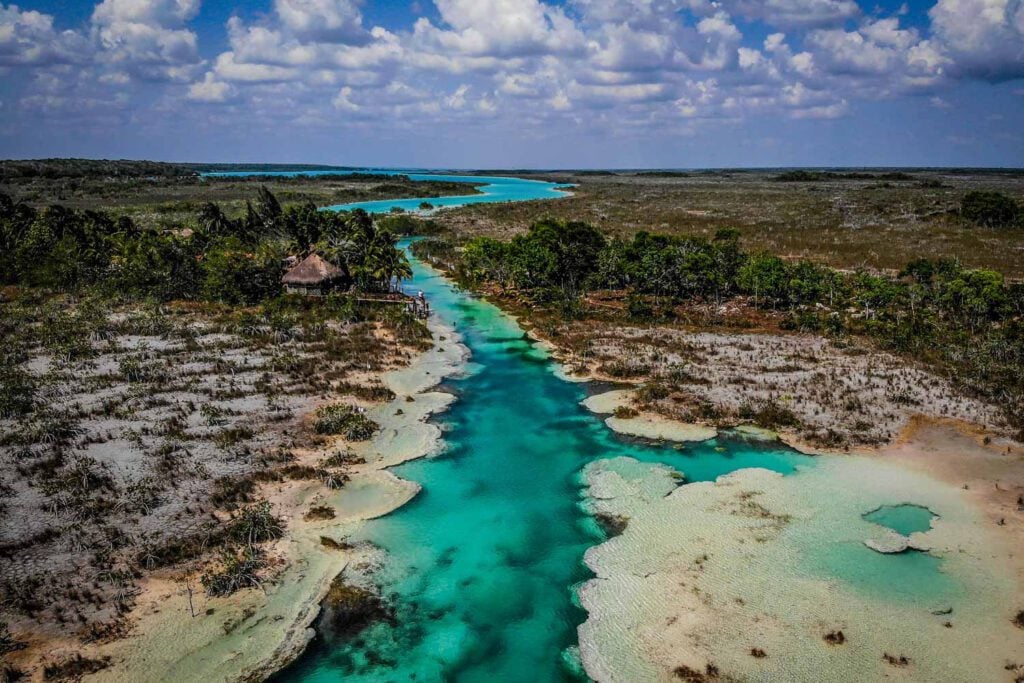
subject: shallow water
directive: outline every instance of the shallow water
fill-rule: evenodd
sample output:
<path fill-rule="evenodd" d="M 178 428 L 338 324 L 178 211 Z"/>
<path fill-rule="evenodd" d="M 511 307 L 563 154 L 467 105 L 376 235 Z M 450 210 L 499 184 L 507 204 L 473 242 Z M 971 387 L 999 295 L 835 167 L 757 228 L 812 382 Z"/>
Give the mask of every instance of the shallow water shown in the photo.
<path fill-rule="evenodd" d="M 863 515 L 865 520 L 893 530 L 900 534 L 907 536 L 916 532 L 927 532 L 931 527 L 931 520 L 937 516 L 926 507 L 910 504 L 895 505 L 883 506 Z"/>
<path fill-rule="evenodd" d="M 324 681 L 439 680 L 480 681 L 552 681 L 585 679 L 573 665 L 576 628 L 587 616 L 575 605 L 574 586 L 591 575 L 582 563 L 583 551 L 605 538 L 597 525 L 583 510 L 580 471 L 590 460 L 623 456 L 670 465 L 691 480 L 707 480 L 742 467 L 762 467 L 785 473 L 813 465 L 813 459 L 774 443 L 726 437 L 678 448 L 621 439 L 608 430 L 600 419 L 578 404 L 586 395 L 586 386 L 557 379 L 552 364 L 525 339 L 519 326 L 492 305 L 457 291 L 446 281 L 414 261 L 415 276 L 407 288 L 424 290 L 440 318 L 456 329 L 471 352 L 476 373 L 447 383 L 459 400 L 440 418 L 447 428 L 445 453 L 395 468 L 396 475 L 422 483 L 423 491 L 410 503 L 386 517 L 367 523 L 356 540 L 369 540 L 388 551 L 388 560 L 376 578 L 397 611 L 397 626 L 376 625 L 352 642 L 334 644 L 318 638 L 303 658 L 280 675 L 280 680 Z"/>
<path fill-rule="evenodd" d="M 473 204 L 562 198 L 569 194 L 562 189 L 573 186 L 512 177 L 463 175 L 388 169 L 357 169 L 353 170 L 323 170 L 267 172 L 239 171 L 207 173 L 203 175 L 222 177 L 241 177 L 255 175 L 283 177 L 337 175 L 351 175 L 357 173 L 370 173 L 388 175 L 406 175 L 413 181 L 442 181 L 464 183 L 477 186 L 482 194 L 443 197 L 394 199 L 348 203 L 325 207 L 326 210 L 353 210 L 359 208 L 371 213 L 385 213 L 397 208 L 407 212 L 429 213 L 433 210 L 420 210 L 420 203 L 427 202 L 436 208 L 449 208 Z"/>

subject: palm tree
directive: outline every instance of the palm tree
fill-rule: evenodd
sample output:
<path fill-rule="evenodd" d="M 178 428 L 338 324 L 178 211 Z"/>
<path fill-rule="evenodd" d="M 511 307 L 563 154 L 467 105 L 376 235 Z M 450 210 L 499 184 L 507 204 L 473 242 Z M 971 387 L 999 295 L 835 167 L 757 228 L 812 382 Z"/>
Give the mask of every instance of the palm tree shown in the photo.
<path fill-rule="evenodd" d="M 393 279 L 400 281 L 404 278 L 412 277 L 411 268 L 405 255 L 397 246 L 397 237 L 388 230 L 380 230 L 375 233 L 366 251 L 366 261 L 364 265 L 364 270 L 371 280 L 382 290 L 388 290 Z"/>
<path fill-rule="evenodd" d="M 235 224 L 224 214 L 219 205 L 211 202 L 207 202 L 200 209 L 198 218 L 199 226 L 210 238 L 227 236 L 235 233 Z"/>

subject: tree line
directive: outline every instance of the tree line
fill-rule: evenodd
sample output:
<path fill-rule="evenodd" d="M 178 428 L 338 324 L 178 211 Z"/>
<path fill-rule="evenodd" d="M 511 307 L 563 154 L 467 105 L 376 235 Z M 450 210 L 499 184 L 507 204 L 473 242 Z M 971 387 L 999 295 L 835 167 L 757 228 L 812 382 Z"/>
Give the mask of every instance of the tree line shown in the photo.
<path fill-rule="evenodd" d="M 196 176 L 197 172 L 186 165 L 161 162 L 124 160 L 62 159 L 0 160 L 0 180 L 39 178 L 57 179 L 64 178 L 118 178 L 177 177 Z"/>
<path fill-rule="evenodd" d="M 808 261 L 790 261 L 769 253 L 743 250 L 736 230 L 721 230 L 711 239 L 640 232 L 629 239 L 609 239 L 586 223 L 544 220 L 507 242 L 480 236 L 462 245 L 422 242 L 416 245 L 416 252 L 451 264 L 453 272 L 466 287 L 487 284 L 538 303 L 552 304 L 568 317 L 581 314 L 584 293 L 595 288 L 625 291 L 625 314 L 636 322 L 670 319 L 678 305 L 723 302 L 740 296 L 756 308 L 777 311 L 785 328 L 836 335 L 857 334 L 871 336 L 885 348 L 938 364 L 953 376 L 1003 406 L 1020 427 L 1024 423 L 1024 284 L 1007 282 L 999 271 L 966 267 L 954 260 L 915 259 L 894 277 L 865 271 L 843 272 Z"/>
<path fill-rule="evenodd" d="M 215 202 L 202 205 L 192 220 L 169 229 L 141 228 L 128 217 L 116 217 L 101 211 L 78 211 L 57 205 L 37 210 L 0 192 L 0 282 L 65 291 L 95 288 L 114 294 L 157 299 L 203 299 L 233 304 L 251 304 L 279 295 L 287 255 L 303 256 L 315 250 L 329 260 L 346 265 L 358 289 L 369 290 L 386 289 L 392 277 L 409 277 L 409 265 L 392 231 L 377 225 L 365 211 L 333 212 L 319 211 L 312 201 L 283 207 L 272 193 L 262 187 L 241 216 L 230 217 Z"/>

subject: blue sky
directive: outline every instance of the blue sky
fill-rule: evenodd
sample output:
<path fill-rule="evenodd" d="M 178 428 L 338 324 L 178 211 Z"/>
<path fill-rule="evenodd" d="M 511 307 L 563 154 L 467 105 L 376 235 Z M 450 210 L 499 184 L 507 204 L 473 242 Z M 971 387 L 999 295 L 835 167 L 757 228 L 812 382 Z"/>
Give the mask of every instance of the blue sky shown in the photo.
<path fill-rule="evenodd" d="M 917 2 L 830 0 L 266 0 L 242 3 L 207 0 L 38 0 L 0 6 L 0 157 L 76 156 L 194 161 L 267 161 L 427 167 L 695 167 L 821 165 L 917 165 L 1024 166 L 1024 0 L 940 0 Z"/>

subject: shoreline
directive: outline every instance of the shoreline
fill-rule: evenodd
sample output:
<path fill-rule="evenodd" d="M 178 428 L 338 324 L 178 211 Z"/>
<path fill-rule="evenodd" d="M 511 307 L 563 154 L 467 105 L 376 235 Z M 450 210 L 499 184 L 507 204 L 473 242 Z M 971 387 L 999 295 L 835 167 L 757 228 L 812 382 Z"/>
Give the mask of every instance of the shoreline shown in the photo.
<path fill-rule="evenodd" d="M 81 655 L 110 662 L 107 667 L 89 676 L 92 681 L 145 680 L 158 670 L 163 678 L 185 681 L 261 681 L 298 658 L 315 635 L 312 627 L 333 579 L 365 553 L 363 547 L 344 547 L 340 541 L 367 520 L 386 515 L 414 498 L 420 490 L 419 484 L 395 477 L 388 469 L 402 462 L 431 455 L 441 446 L 441 428 L 426 421 L 456 400 L 453 394 L 431 390 L 447 378 L 461 371 L 469 354 L 456 333 L 433 316 L 426 322 L 432 334 L 433 347 L 416 356 L 409 366 L 385 373 L 381 380 L 397 397 L 367 411 L 382 427 L 372 440 L 350 446 L 367 461 L 348 470 L 351 478 L 341 489 L 331 490 L 317 482 L 295 481 L 265 485 L 263 493 L 287 523 L 285 535 L 269 547 L 277 569 L 261 590 L 247 589 L 224 598 L 207 598 L 193 575 L 191 583 L 196 616 L 190 616 L 188 589 L 175 575 L 180 572 L 159 571 L 143 580 L 128 634 L 111 642 L 80 647 L 70 643 L 48 648 L 46 655 Z M 305 520 L 301 514 L 312 505 L 329 505 L 336 509 L 336 518 L 320 521 Z M 315 463 L 329 448 L 296 451 L 298 464 Z M 335 542 L 334 548 L 325 544 L 324 537 Z"/>
<path fill-rule="evenodd" d="M 908 654 L 914 677 L 935 675 L 934 662 L 947 658 L 957 642 L 983 640 L 986 646 L 957 653 L 957 666 L 980 680 L 1001 681 L 1008 671 L 1024 674 L 1024 665 L 1012 657 L 1024 647 L 1024 635 L 1011 621 L 1024 602 L 1024 520 L 1016 499 L 1024 490 L 1024 446 L 1011 442 L 992 443 L 979 425 L 914 415 L 891 444 L 830 453 L 800 443 L 797 435 L 754 429 L 753 437 L 774 440 L 824 460 L 825 474 L 811 470 L 786 477 L 760 469 L 741 469 L 712 481 L 673 485 L 670 468 L 599 460 L 585 469 L 591 512 L 625 519 L 625 532 L 587 550 L 586 562 L 596 576 L 582 585 L 578 596 L 589 617 L 578 629 L 584 669 L 597 681 L 626 681 L 626 672 L 644 672 L 651 681 L 710 671 L 743 677 L 786 676 L 793 680 L 815 680 L 826 671 L 839 675 L 875 669 L 873 676 L 901 675 L 882 655 L 895 650 Z M 838 485 L 840 478 L 872 504 L 917 503 L 924 498 L 943 512 L 931 529 L 910 538 L 909 547 L 937 553 L 952 576 L 971 590 L 971 600 L 924 643 L 905 636 L 912 628 L 927 630 L 935 618 L 906 612 L 882 598 L 861 595 L 837 577 L 793 578 L 780 558 L 815 551 L 790 541 L 830 516 L 821 506 L 820 490 Z M 597 394 L 582 404 L 598 414 L 628 403 L 632 389 Z M 841 648 L 820 645 L 833 626 L 853 641 Z M 765 578 L 740 577 L 727 567 L 736 562 L 752 563 Z M 753 495 L 762 522 L 745 522 L 741 510 Z M 868 549 L 887 535 L 859 538 Z M 774 592 L 789 595 L 789 601 L 764 598 Z M 954 622 L 959 627 L 957 641 L 947 639 Z M 780 653 L 788 664 L 778 669 Z M 829 500 L 843 499 L 835 489 Z"/>
<path fill-rule="evenodd" d="M 982 573 L 1009 593 L 996 596 L 985 592 L 983 601 L 987 609 L 1005 614 L 1001 621 L 968 609 L 957 615 L 957 624 L 965 624 L 958 636 L 973 632 L 992 639 L 992 633 L 998 633 L 992 646 L 980 651 L 987 657 L 1005 656 L 1003 661 L 983 661 L 976 652 L 964 650 L 957 661 L 975 674 L 974 666 L 984 666 L 989 680 L 999 680 L 1003 672 L 1013 669 L 1024 675 L 1024 664 L 1012 660 L 1013 644 L 1023 636 L 1012 625 L 1013 614 L 1024 606 L 1024 554 L 1016 550 L 1024 545 L 1024 521 L 1019 513 L 1010 525 L 1005 521 L 1013 512 L 1017 492 L 1024 491 L 1024 447 L 996 432 L 987 434 L 983 425 L 946 415 L 949 398 L 944 396 L 941 412 L 937 407 L 931 417 L 909 409 L 888 417 L 896 432 L 883 442 L 851 444 L 841 449 L 809 443 L 796 429 L 764 429 L 743 420 L 719 420 L 713 425 L 693 423 L 644 405 L 638 410 L 629 405 L 641 381 L 625 381 L 590 371 L 584 376 L 568 371 L 573 365 L 556 343 L 542 336 L 529 320 L 503 309 L 532 337 L 535 347 L 553 359 L 552 372 L 563 380 L 571 382 L 607 381 L 626 388 L 594 394 L 581 403 L 593 412 L 611 416 L 604 420 L 609 428 L 620 433 L 655 440 L 695 441 L 715 437 L 718 428 L 733 429 L 753 439 L 780 442 L 799 452 L 822 457 L 823 462 L 840 463 L 839 469 L 864 480 L 859 492 L 871 501 L 874 508 L 911 501 L 915 497 L 898 491 L 925 491 L 944 515 L 929 532 L 914 536 L 907 548 L 919 548 L 924 556 L 936 552 L 962 577 Z M 665 557 L 655 558 L 652 566 L 630 566 L 658 553 L 656 532 L 649 526 L 638 532 L 644 543 L 631 554 L 613 551 L 624 537 L 617 536 L 587 550 L 586 562 L 598 577 L 583 584 L 578 592 L 581 604 L 590 616 L 579 629 L 579 644 L 585 669 L 594 680 L 634 680 L 631 676 L 645 667 L 604 668 L 597 662 L 610 656 L 612 660 L 622 652 L 615 652 L 617 639 L 626 638 L 625 632 L 600 644 L 593 630 L 600 621 L 601 604 L 619 606 L 612 610 L 616 620 L 623 616 L 617 611 L 624 605 L 647 605 L 656 616 L 667 592 L 672 595 L 673 586 L 663 584 L 673 576 L 673 565 L 679 562 L 677 548 Z M 799 510 L 787 510 L 785 506 L 795 502 L 804 506 L 803 515 L 812 504 L 821 503 L 805 491 L 797 498 L 794 492 L 781 495 L 793 481 L 803 483 L 802 473 L 790 478 L 754 468 L 741 470 L 719 478 L 718 482 L 703 482 L 678 486 L 671 481 L 654 485 L 654 493 L 644 503 L 651 509 L 685 491 L 714 490 L 721 485 L 731 489 L 736 481 L 756 486 L 753 492 L 742 492 L 733 503 L 744 508 L 749 494 L 760 495 L 760 487 L 769 488 L 775 479 L 786 482 L 778 487 L 773 501 L 779 509 L 755 506 L 771 528 L 777 519 L 781 531 L 791 516 L 800 514 Z M 661 654 L 671 659 L 684 650 L 684 641 L 667 634 L 675 630 L 674 624 L 687 621 L 700 635 L 711 625 L 722 626 L 721 614 L 705 611 L 702 625 L 701 611 L 717 600 L 712 591 L 695 601 L 682 595 L 680 603 L 693 607 L 690 615 L 672 615 L 663 623 L 641 616 L 627 627 L 629 634 L 644 632 L 652 643 L 661 643 Z M 601 555 L 619 569 L 631 567 L 617 577 L 633 588 L 652 577 L 658 584 L 654 592 L 633 603 L 614 592 L 600 599 L 600 584 L 613 578 L 597 557 Z M 905 635 L 919 632 L 913 628 L 890 629 L 887 635 L 896 637 L 892 648 L 905 647 L 916 656 L 923 652 L 925 660 L 913 666 L 918 672 L 932 665 L 931 658 L 943 659 L 949 621 L 943 630 L 925 644 L 924 650 L 912 649 Z M 625 489 L 615 485 L 604 489 L 596 500 L 592 496 L 590 514 L 605 514 L 613 518 L 630 518 L 621 507 L 616 507 L 616 489 L 628 499 L 637 497 L 642 485 L 626 482 Z M 875 666 L 879 676 L 899 675 L 902 655 L 893 655 L 895 664 L 882 655 L 889 652 L 868 653 L 860 645 L 848 648 L 840 659 L 847 662 L 852 655 L 860 667 Z M 969 470 L 985 457 L 1001 461 L 1008 488 L 995 495 L 980 493 L 993 483 L 992 472 L 967 482 Z M 707 677 L 704 668 L 717 675 L 717 665 L 698 657 L 662 668 L 665 680 L 694 672 Z M 757 675 L 757 669 L 747 671 L 744 667 L 752 661 L 760 664 L 760 648 L 753 647 L 731 662 L 735 670 Z M 854 539 L 856 546 L 881 556 L 872 543 L 885 534 L 876 534 Z M 962 413 L 984 415 L 987 407 L 961 398 Z M 892 611 L 884 600 L 869 601 L 877 619 Z M 829 587 L 823 596 L 842 588 L 838 578 L 825 576 L 818 585 Z M 858 617 L 848 615 L 845 627 L 849 633 L 862 635 Z M 662 507 L 655 518 L 678 518 L 686 512 L 679 509 L 675 515 Z M 845 476 L 825 478 L 820 483 L 835 487 Z M 767 634 L 773 648 L 783 648 L 787 638 L 773 639 Z M 957 438 L 969 440 L 958 449 L 947 446 Z M 851 605 L 864 600 L 854 592 L 847 596 Z M 811 338 L 806 335 L 787 338 L 797 343 L 805 343 Z M 883 474 L 881 484 L 875 485 L 868 473 Z M 777 570 L 789 566 L 780 560 L 766 566 Z M 981 596 L 982 582 L 966 579 Z M 813 614 L 819 602 L 806 603 L 807 614 Z M 803 651 L 795 650 L 787 656 L 795 661 L 803 656 Z M 963 451 L 968 445 L 978 450 L 968 458 Z M 631 408 L 626 415 L 616 416 L 616 408 Z M 881 639 L 864 638 L 879 647 L 885 646 Z M 760 618 L 779 619 L 779 614 L 762 613 Z M 754 540 L 772 545 L 767 539 L 755 533 Z M 741 549 L 736 561 L 742 563 L 746 552 Z M 936 457 L 941 461 L 940 476 L 936 472 Z M 694 578 L 690 567 L 683 570 L 690 579 Z M 643 466 L 659 475 L 659 467 Z M 896 499 L 888 500 L 881 494 L 886 491 Z M 784 675 L 784 669 L 774 669 L 774 675 Z M 923 627 L 933 615 L 916 624 Z M 995 490 L 1000 491 L 999 479 L 996 475 Z M 733 633 L 733 645 L 742 634 Z M 820 642 L 827 633 L 813 636 Z M 627 520 L 625 535 L 631 534 Z M 697 634 L 695 642 L 700 643 L 702 636 Z M 814 648 L 805 638 L 805 647 Z M 776 659 L 767 668 L 779 665 Z M 848 501 L 854 510 L 860 507 Z M 902 494 L 911 499 L 903 502 Z M 726 504 L 723 498 L 716 505 Z"/>
<path fill-rule="evenodd" d="M 427 322 L 433 337 L 433 347 L 417 356 L 409 366 L 384 374 L 383 381 L 397 396 L 392 401 L 371 407 L 367 413 L 382 426 L 372 441 L 353 445 L 353 451 L 366 461 L 349 469 L 351 480 L 341 490 L 329 491 L 316 484 L 294 482 L 270 485 L 266 495 L 289 519 L 285 537 L 274 544 L 272 554 L 286 561 L 264 595 L 255 589 L 204 603 L 202 608 L 212 605 L 215 613 L 193 618 L 188 616 L 187 598 L 180 584 L 162 576 L 148 579 L 135 609 L 143 612 L 128 637 L 84 652 L 90 656 L 114 658 L 110 666 L 92 677 L 101 680 L 137 679 L 141 673 L 158 668 L 179 680 L 260 680 L 288 665 L 302 653 L 315 634 L 312 627 L 332 580 L 354 561 L 365 558 L 365 547 L 324 550 L 323 536 L 338 541 L 359 524 L 397 509 L 417 495 L 420 484 L 400 479 L 387 470 L 395 465 L 435 453 L 443 437 L 439 427 L 426 421 L 456 400 L 452 394 L 431 389 L 464 367 L 469 353 L 452 330 L 433 317 Z M 653 440 L 700 441 L 715 437 L 719 430 L 705 425 L 690 424 L 647 410 L 631 417 L 608 417 L 604 423 L 614 431 Z M 852 460 L 886 457 L 891 449 L 915 442 L 913 436 L 938 421 L 915 417 L 891 444 L 838 453 Z M 636 388 L 596 393 L 581 403 L 593 412 L 606 415 L 630 403 Z M 820 456 L 824 449 L 801 443 L 798 435 L 742 425 L 732 427 L 756 439 L 778 440 L 802 452 Z M 590 615 L 580 629 L 580 647 L 585 665 L 599 655 L 585 629 L 594 616 L 588 602 L 593 596 L 592 579 L 580 588 L 580 600 Z M 541 338 L 534 346 L 552 358 L 552 373 L 569 382 L 592 382 L 600 378 L 569 376 L 554 344 Z M 301 510 L 322 503 L 343 511 L 332 520 L 311 522 L 301 519 Z M 980 448 L 980 427 L 960 424 L 966 438 L 972 428 L 974 441 Z M 324 453 L 318 450 L 299 454 L 299 462 L 313 462 Z M 918 460 L 914 465 L 930 478 L 928 461 Z M 589 548 L 587 563 L 594 554 L 614 540 Z M 950 461 L 948 477 L 963 475 Z M 529 322 L 503 311 L 525 329 Z M 182 631 L 199 631 L 191 640 L 180 637 Z M 195 629 L 197 618 L 206 622 L 206 629 Z M 1024 577 L 1024 559 L 1017 570 Z M 591 566 L 600 579 L 599 567 Z M 1024 523 L 1018 531 L 1024 538 Z M 1016 456 L 1024 455 L 1018 445 Z"/>

